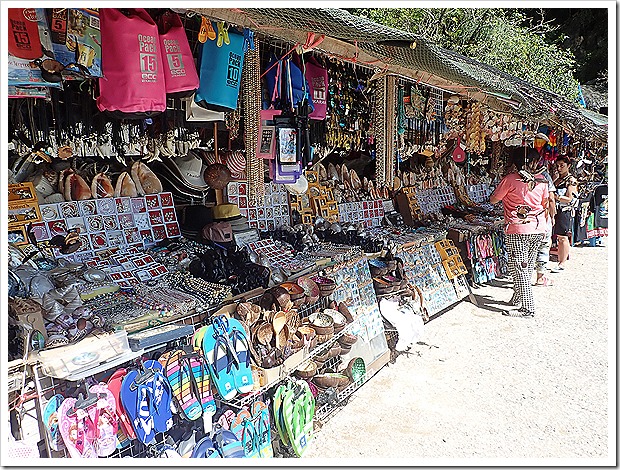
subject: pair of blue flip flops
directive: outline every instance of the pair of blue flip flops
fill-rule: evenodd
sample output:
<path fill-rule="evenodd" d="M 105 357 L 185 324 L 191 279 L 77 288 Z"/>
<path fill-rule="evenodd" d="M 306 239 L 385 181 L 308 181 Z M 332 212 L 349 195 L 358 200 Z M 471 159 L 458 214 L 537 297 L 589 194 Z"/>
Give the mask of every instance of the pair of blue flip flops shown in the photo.
<path fill-rule="evenodd" d="M 238 440 L 234 433 L 217 425 L 213 437 L 206 436 L 197 443 L 192 453 L 191 458 L 245 458 L 245 454 L 242 443 Z"/>
<path fill-rule="evenodd" d="M 230 400 L 238 394 L 248 393 L 253 390 L 253 381 L 250 363 L 250 355 L 249 344 L 246 331 L 238 320 L 222 315 L 213 317 L 211 324 L 206 327 L 202 339 L 202 349 L 206 358 L 212 380 L 219 394 L 223 400 Z"/>
<path fill-rule="evenodd" d="M 163 373 L 163 367 L 158 361 L 148 360 L 143 363 L 143 371 L 135 370 L 129 371 L 123 380 L 120 392 L 121 401 L 135 431 L 138 440 L 146 444 L 154 442 L 156 432 L 167 432 L 173 424 L 171 407 L 172 391 L 168 382 Z"/>

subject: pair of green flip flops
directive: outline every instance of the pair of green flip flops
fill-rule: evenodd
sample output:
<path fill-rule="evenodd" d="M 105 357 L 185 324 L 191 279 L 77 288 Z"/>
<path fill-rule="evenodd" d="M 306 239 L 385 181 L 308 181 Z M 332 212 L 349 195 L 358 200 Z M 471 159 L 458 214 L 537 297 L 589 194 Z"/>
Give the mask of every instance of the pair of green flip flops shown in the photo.
<path fill-rule="evenodd" d="M 297 456 L 301 457 L 307 449 L 312 438 L 314 411 L 315 413 L 315 401 L 308 383 L 302 380 L 288 381 L 277 388 L 274 395 L 273 404 L 274 420 L 279 436 L 284 444 L 292 447 Z"/>

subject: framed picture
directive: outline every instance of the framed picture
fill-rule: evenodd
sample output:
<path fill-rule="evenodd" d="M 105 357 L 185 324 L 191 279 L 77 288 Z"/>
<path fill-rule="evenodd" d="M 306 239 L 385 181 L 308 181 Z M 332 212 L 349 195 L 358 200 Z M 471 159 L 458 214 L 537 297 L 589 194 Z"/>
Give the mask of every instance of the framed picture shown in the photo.
<path fill-rule="evenodd" d="M 33 182 L 25 182 L 23 183 L 13 184 L 9 184 L 9 190 L 8 199 L 9 205 L 15 202 L 23 203 L 26 202 L 37 202 L 37 198 Z"/>
<path fill-rule="evenodd" d="M 16 227 L 8 230 L 8 242 L 13 245 L 16 246 L 24 245 L 28 243 L 28 237 L 27 239 L 26 231 L 24 226 L 19 226 L 21 227 Z"/>
<path fill-rule="evenodd" d="M 42 221 L 39 205 L 35 202 L 33 203 L 9 203 L 8 216 L 8 227 L 13 228 L 20 225 L 25 225 L 29 223 Z"/>

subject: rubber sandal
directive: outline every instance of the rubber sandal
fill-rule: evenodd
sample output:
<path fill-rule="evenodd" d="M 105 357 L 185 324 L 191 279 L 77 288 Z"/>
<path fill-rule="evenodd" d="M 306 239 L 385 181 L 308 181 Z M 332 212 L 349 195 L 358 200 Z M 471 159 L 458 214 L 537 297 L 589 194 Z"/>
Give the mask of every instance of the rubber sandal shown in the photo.
<path fill-rule="evenodd" d="M 136 435 L 128 416 L 122 404 L 120 397 L 120 391 L 123 379 L 127 373 L 127 370 L 123 368 L 118 368 L 108 380 L 108 388 L 115 398 L 116 408 L 116 412 L 118 420 L 118 429 L 117 436 L 119 448 L 126 448 L 130 443 L 130 441 L 136 439 Z"/>
<path fill-rule="evenodd" d="M 196 444 L 190 458 L 221 458 L 221 457 L 214 444 L 212 439 L 208 436 L 205 436 Z"/>
<path fill-rule="evenodd" d="M 554 281 L 546 276 L 542 275 L 544 276 L 540 279 L 536 279 L 538 280 L 532 285 L 535 286 L 540 286 L 547 287 L 552 286 L 554 285 Z M 542 281 L 542 282 L 539 281 L 543 280 Z"/>
<path fill-rule="evenodd" d="M 241 394 L 250 392 L 254 389 L 250 360 L 250 352 L 247 334 L 242 325 L 238 320 L 232 318 L 228 320 L 229 326 L 229 335 L 235 352 L 238 358 L 237 369 L 234 373 L 233 377 L 236 390 Z"/>
<path fill-rule="evenodd" d="M 184 360 L 188 362 L 190 368 L 192 373 L 191 378 L 195 396 L 199 399 L 202 407 L 203 413 L 208 414 L 210 418 L 211 416 L 215 415 L 216 407 L 213 395 L 211 391 L 211 381 L 208 366 L 204 357 L 201 351 L 190 354 L 186 354 Z"/>
<path fill-rule="evenodd" d="M 252 406 L 252 416 L 253 422 L 257 423 L 256 429 L 257 428 L 259 440 L 259 453 L 262 458 L 271 458 L 274 456 L 271 438 L 271 428 L 269 414 L 269 410 L 266 404 L 261 401 L 255 401 Z"/>
<path fill-rule="evenodd" d="M 89 408 L 88 410 L 91 420 L 95 427 L 96 436 L 93 443 L 96 452 L 99 457 L 107 457 L 116 451 L 118 425 L 118 421 L 116 413 L 116 402 L 114 396 L 105 383 L 100 383 L 91 386 L 89 391 L 92 395 L 96 394 L 101 396 L 98 400 L 95 406 Z"/>
<path fill-rule="evenodd" d="M 203 350 L 211 376 L 213 382 L 217 391 L 222 399 L 226 401 L 234 398 L 237 394 L 237 390 L 234 385 L 234 380 L 232 370 L 234 366 L 235 358 L 230 348 L 230 341 L 224 328 L 221 324 L 217 328 L 213 325 L 209 325 L 203 339 Z M 219 317 L 215 317 L 214 322 L 217 318 Z"/>
<path fill-rule="evenodd" d="M 245 456 L 244 450 L 242 444 L 232 432 L 218 427 L 215 432 L 213 438 L 214 446 L 223 458 L 244 458 Z"/>
<path fill-rule="evenodd" d="M 159 361 L 163 366 L 164 370 L 164 376 L 168 379 L 173 395 L 185 417 L 191 421 L 198 419 L 202 416 L 202 406 L 192 386 L 192 373 L 190 364 L 186 357 L 186 353 L 182 350 L 175 350 L 166 352 L 160 356 Z"/>
<path fill-rule="evenodd" d="M 172 397 L 172 391 L 169 383 L 167 379 L 164 375 L 164 367 L 160 362 L 152 360 L 147 360 L 142 365 L 145 371 L 152 371 L 153 377 L 150 383 L 153 400 L 153 411 L 154 427 L 156 432 L 165 432 L 172 428 L 173 420 L 171 407 Z"/>
<path fill-rule="evenodd" d="M 154 441 L 155 437 L 154 420 L 153 414 L 151 390 L 147 385 L 141 384 L 136 384 L 135 381 L 139 376 L 138 371 L 132 370 L 127 373 L 123 380 L 120 392 L 120 397 L 124 408 L 128 415 L 136 434 L 137 440 L 145 444 L 149 444 Z"/>
<path fill-rule="evenodd" d="M 295 386 L 287 391 L 283 403 L 283 410 L 285 426 L 293 449 L 295 453 L 298 457 L 302 457 L 303 453 L 307 450 L 312 434 L 314 411 L 314 399 L 307 383 L 300 380 L 295 382 Z"/>
<path fill-rule="evenodd" d="M 59 408 L 65 398 L 60 394 L 56 394 L 50 398 L 43 411 L 43 420 L 48 435 L 48 439 L 51 450 L 56 451 L 65 449 L 65 445 L 61 435 L 60 436 L 58 413 Z"/>
<path fill-rule="evenodd" d="M 245 458 L 255 458 L 259 456 L 259 450 L 256 431 L 252 423 L 252 415 L 247 409 L 243 409 L 238 412 L 233 421 L 230 430 L 242 444 L 244 451 Z"/>
<path fill-rule="evenodd" d="M 226 429 L 231 430 L 232 423 L 235 418 L 235 413 L 232 409 L 228 408 L 223 410 L 217 419 L 217 424 Z"/>
<path fill-rule="evenodd" d="M 284 398 L 288 390 L 288 384 L 282 384 L 276 388 L 273 400 L 273 408 L 274 422 L 280 439 L 284 445 L 289 446 L 290 442 L 286 430 L 284 420 L 283 408 Z"/>
<path fill-rule="evenodd" d="M 75 404 L 77 401 L 74 397 L 69 397 L 62 402 L 58 410 L 58 422 L 60 433 L 66 448 L 72 458 L 97 458 L 97 454 L 92 444 L 92 439 L 86 437 L 87 431 L 85 429 L 89 425 L 85 421 L 89 414 L 84 410 L 75 410 Z M 93 429 L 88 433 L 94 436 L 94 426 L 90 426 Z"/>

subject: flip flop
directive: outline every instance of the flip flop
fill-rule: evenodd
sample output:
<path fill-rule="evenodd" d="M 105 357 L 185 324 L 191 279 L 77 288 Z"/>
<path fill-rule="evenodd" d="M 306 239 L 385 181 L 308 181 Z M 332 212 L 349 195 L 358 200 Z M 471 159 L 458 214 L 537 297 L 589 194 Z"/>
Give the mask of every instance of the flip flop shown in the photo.
<path fill-rule="evenodd" d="M 204 339 L 204 337 L 207 331 L 208 327 L 206 326 L 202 326 L 202 327 L 195 331 L 193 336 L 192 339 L 192 344 L 195 350 L 202 350 L 202 346 Z"/>
<path fill-rule="evenodd" d="M 43 411 L 43 420 L 48 435 L 48 439 L 51 450 L 58 451 L 66 448 L 60 433 L 59 427 L 58 410 L 65 398 L 60 394 L 56 394 L 50 398 Z"/>
<path fill-rule="evenodd" d="M 196 444 L 190 458 L 221 458 L 221 457 L 214 444 L 212 440 L 209 436 L 205 436 Z"/>
<path fill-rule="evenodd" d="M 543 274 L 542 281 L 541 283 L 540 280 L 537 279 L 537 281 L 531 285 L 535 286 L 540 286 L 547 287 L 552 286 L 554 285 L 554 281 L 548 277 L 544 275 Z"/>
<path fill-rule="evenodd" d="M 240 322 L 233 318 L 228 319 L 229 327 L 229 335 L 235 352 L 238 358 L 237 371 L 233 370 L 234 374 L 233 378 L 236 390 L 241 394 L 251 392 L 254 388 L 250 362 L 250 354 L 249 345 L 246 332 Z"/>
<path fill-rule="evenodd" d="M 202 406 L 197 397 L 196 392 L 192 386 L 192 370 L 189 362 L 185 357 L 186 353 L 182 350 L 175 350 L 164 353 L 159 359 L 164 368 L 164 375 L 168 380 L 174 396 L 186 418 L 191 421 L 198 419 L 202 416 Z"/>
<path fill-rule="evenodd" d="M 236 360 L 231 349 L 230 341 L 227 335 L 225 327 L 221 324 L 217 324 L 217 330 L 214 325 L 217 318 L 215 316 L 213 324 L 208 326 L 203 339 L 203 350 L 211 376 L 213 382 L 221 398 L 226 401 L 232 399 L 237 393 L 234 383 L 234 379 L 232 374 L 233 364 Z"/>
<path fill-rule="evenodd" d="M 97 454 L 92 444 L 94 433 L 94 425 L 86 422 L 91 420 L 85 410 L 75 410 L 76 398 L 70 397 L 63 401 L 58 409 L 58 424 L 61 436 L 68 451 L 71 458 L 97 458 Z"/>
<path fill-rule="evenodd" d="M 256 436 L 256 431 L 252 425 L 251 427 L 252 414 L 246 409 L 242 409 L 235 417 L 231 425 L 230 431 L 233 433 L 242 444 L 246 458 L 254 458 L 259 456 L 258 453 L 259 449 L 257 445 Z M 247 423 L 251 423 L 249 427 Z"/>
<path fill-rule="evenodd" d="M 283 416 L 283 401 L 288 389 L 288 384 L 282 384 L 276 388 L 273 400 L 273 408 L 274 422 L 280 439 L 286 446 L 290 445 L 290 441 L 286 432 Z"/>
<path fill-rule="evenodd" d="M 259 448 L 259 453 L 262 458 L 273 458 L 273 450 L 271 442 L 271 428 L 269 414 L 269 410 L 266 404 L 261 401 L 255 401 L 252 406 L 252 419 L 254 423 L 258 423 L 255 426 L 258 432 Z"/>
<path fill-rule="evenodd" d="M 160 362 L 152 360 L 147 360 L 142 365 L 145 371 L 153 371 L 153 378 L 150 384 L 152 388 L 153 404 L 153 408 L 155 412 L 153 416 L 154 420 L 154 427 L 156 432 L 165 432 L 172 428 L 173 420 L 171 407 L 172 395 L 172 391 L 169 383 L 163 372 L 164 368 Z"/>
<path fill-rule="evenodd" d="M 244 450 L 242 444 L 232 432 L 218 427 L 215 432 L 213 438 L 214 446 L 223 458 L 244 458 L 245 456 Z"/>
<path fill-rule="evenodd" d="M 189 354 L 186 354 L 184 360 L 188 361 L 191 372 L 192 385 L 194 388 L 194 394 L 198 397 L 202 407 L 203 413 L 211 416 L 215 415 L 216 407 L 213 395 L 211 391 L 211 381 L 208 366 L 205 358 L 201 351 Z"/>
<path fill-rule="evenodd" d="M 308 385 L 305 381 L 297 380 L 293 388 L 288 390 L 284 398 L 283 407 L 283 412 L 285 425 L 291 444 L 296 455 L 300 458 L 307 449 L 311 439 L 312 435 L 314 411 L 314 399 Z"/>
<path fill-rule="evenodd" d="M 154 441 L 155 436 L 154 421 L 154 412 L 152 404 L 152 394 L 149 386 L 141 383 L 136 384 L 135 380 L 139 378 L 139 374 L 137 370 L 133 370 L 128 372 L 123 380 L 120 392 L 120 397 L 124 408 L 128 415 L 136 434 L 137 439 L 144 444 L 149 444 Z"/>
<path fill-rule="evenodd" d="M 93 443 L 96 452 L 99 457 L 106 457 L 114 453 L 117 447 L 117 441 L 118 421 L 116 413 L 116 404 L 114 396 L 105 383 L 101 383 L 90 386 L 89 393 L 104 396 L 98 399 L 96 405 L 89 408 L 88 411 L 92 422 L 95 426 L 96 437 Z"/>
<path fill-rule="evenodd" d="M 229 409 L 226 409 L 222 412 L 217 420 L 217 424 L 218 424 L 225 429 L 226 429 L 230 430 L 232 425 L 233 420 L 235 419 L 235 413 L 232 409 L 228 408 Z"/>
<path fill-rule="evenodd" d="M 127 370 L 123 368 L 118 368 L 108 380 L 108 388 L 114 397 L 116 405 L 116 413 L 118 420 L 118 429 L 117 436 L 119 448 L 126 448 L 130 443 L 130 441 L 136 439 L 136 435 L 128 416 L 122 404 L 120 397 L 120 391 L 123 379 L 127 373 Z"/>

